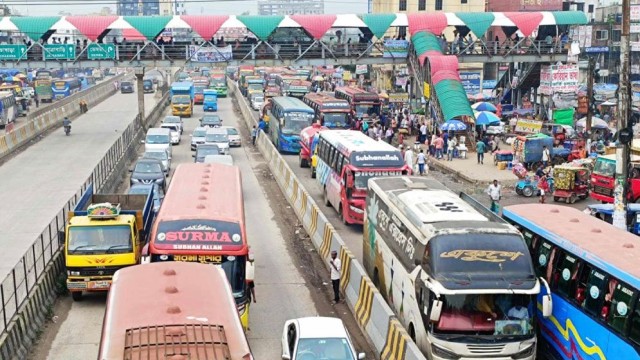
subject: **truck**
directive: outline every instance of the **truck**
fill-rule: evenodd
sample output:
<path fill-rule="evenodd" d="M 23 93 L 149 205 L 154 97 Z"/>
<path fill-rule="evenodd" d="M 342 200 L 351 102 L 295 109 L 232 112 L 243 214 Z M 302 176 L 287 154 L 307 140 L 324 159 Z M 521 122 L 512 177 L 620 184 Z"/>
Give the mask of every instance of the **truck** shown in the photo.
<path fill-rule="evenodd" d="M 217 111 L 218 109 L 217 96 L 217 91 L 213 89 L 204 89 L 203 92 L 203 111 L 207 112 L 208 111 Z"/>
<path fill-rule="evenodd" d="M 203 104 L 204 98 L 204 96 L 203 91 L 209 87 L 210 82 L 208 77 L 200 76 L 198 76 L 193 78 L 193 82 L 195 90 L 195 93 L 194 104 Z"/>
<path fill-rule="evenodd" d="M 171 97 L 171 103 L 172 115 L 177 116 L 184 116 L 191 117 L 193 113 L 193 109 L 195 94 L 195 88 L 192 82 L 174 82 L 171 87 L 170 95 Z"/>
<path fill-rule="evenodd" d="M 48 103 L 52 102 L 53 98 L 52 80 L 51 73 L 47 72 L 41 76 L 37 76 L 35 82 L 34 86 L 35 90 L 35 94 L 37 95 L 40 102 L 44 103 Z M 40 72 L 37 73 L 40 75 Z"/>
<path fill-rule="evenodd" d="M 141 259 L 141 251 L 146 242 L 155 216 L 153 187 L 147 195 L 134 194 L 130 195 L 118 194 L 95 194 L 93 185 L 89 185 L 74 209 L 68 213 L 68 220 L 64 230 L 59 236 L 60 241 L 63 241 L 67 279 L 66 283 L 74 301 L 80 301 L 84 292 L 108 291 L 116 271 L 122 268 L 139 264 Z"/>
<path fill-rule="evenodd" d="M 264 79 L 260 76 L 247 76 L 246 78 L 245 76 L 247 98 L 249 98 L 250 100 L 252 94 L 258 93 L 260 94 L 264 94 L 264 88 L 265 90 L 264 83 L 265 83 Z"/>
<path fill-rule="evenodd" d="M 614 196 L 616 161 L 616 154 L 609 155 L 600 155 L 596 160 L 590 181 L 590 191 L 589 196 L 595 200 L 604 203 L 614 203 Z M 628 189 L 627 196 L 629 203 L 640 203 L 640 155 L 630 154 L 630 166 L 629 177 L 627 183 Z"/>
<path fill-rule="evenodd" d="M 209 86 L 210 88 L 215 89 L 218 97 L 226 97 L 228 92 L 226 80 L 226 75 L 223 73 L 216 73 L 214 72 L 211 76 L 211 82 Z"/>

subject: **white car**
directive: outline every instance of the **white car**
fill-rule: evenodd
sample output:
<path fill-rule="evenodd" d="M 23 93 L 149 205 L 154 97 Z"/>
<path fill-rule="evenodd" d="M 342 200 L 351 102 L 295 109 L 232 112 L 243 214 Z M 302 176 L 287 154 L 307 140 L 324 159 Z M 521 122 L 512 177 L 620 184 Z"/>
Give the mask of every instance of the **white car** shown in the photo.
<path fill-rule="evenodd" d="M 178 116 L 168 115 L 170 116 L 167 116 L 163 119 L 162 124 L 175 124 L 179 127 L 180 134 L 182 134 L 184 130 L 184 124 L 182 118 Z"/>
<path fill-rule="evenodd" d="M 195 151 L 198 145 L 203 143 L 204 145 L 207 128 L 203 127 L 196 127 L 191 135 L 191 151 Z"/>
<path fill-rule="evenodd" d="M 503 124 L 501 121 L 498 126 L 497 122 L 496 124 L 487 126 L 486 130 L 486 134 L 493 135 L 500 135 L 505 133 L 505 129 Z"/>
<path fill-rule="evenodd" d="M 171 157 L 168 151 L 164 150 L 155 149 L 153 150 L 149 150 L 144 153 L 141 158 L 150 159 L 154 159 L 159 160 L 162 164 L 163 170 L 166 174 L 170 171 L 171 167 Z"/>
<path fill-rule="evenodd" d="M 288 320 L 284 324 L 281 346 L 282 346 L 282 359 L 291 360 L 322 359 L 342 359 L 346 360 L 365 359 L 365 353 L 357 353 L 354 348 L 353 344 L 347 331 L 341 319 L 329 317 L 308 317 Z"/>
<path fill-rule="evenodd" d="M 264 104 L 264 97 L 262 96 L 254 96 L 253 98 L 252 96 L 251 102 L 252 108 L 257 111 L 261 109 Z"/>
<path fill-rule="evenodd" d="M 171 142 L 172 145 L 176 145 L 180 143 L 181 138 L 181 134 L 179 126 L 177 124 L 167 123 L 163 123 L 159 126 L 162 128 L 165 128 L 170 130 Z"/>
<path fill-rule="evenodd" d="M 205 144 L 213 144 L 218 146 L 221 154 L 225 155 L 229 154 L 229 146 L 230 148 L 229 138 L 225 129 L 217 128 L 211 128 L 207 130 L 205 137 Z"/>
<path fill-rule="evenodd" d="M 222 126 L 221 128 L 226 129 L 229 140 L 230 146 L 236 146 L 240 147 L 241 145 L 241 137 L 237 128 L 230 126 Z"/>

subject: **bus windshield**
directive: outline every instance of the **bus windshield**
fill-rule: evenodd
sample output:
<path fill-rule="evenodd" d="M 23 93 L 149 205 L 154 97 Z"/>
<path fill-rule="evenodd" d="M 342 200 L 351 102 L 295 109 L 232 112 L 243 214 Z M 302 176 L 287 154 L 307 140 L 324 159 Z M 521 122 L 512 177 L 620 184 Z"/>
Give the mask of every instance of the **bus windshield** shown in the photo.
<path fill-rule="evenodd" d="M 355 107 L 355 112 L 357 117 L 370 116 L 375 113 L 379 113 L 379 105 L 367 104 L 356 104 Z"/>
<path fill-rule="evenodd" d="M 302 130 L 311 125 L 313 114 L 301 112 L 289 112 L 285 114 L 285 124 L 282 130 L 282 134 L 299 134 Z"/>
<path fill-rule="evenodd" d="M 67 85 L 67 83 L 63 81 L 57 81 L 59 82 L 55 82 L 55 88 L 61 90 L 62 90 L 66 89 Z"/>
<path fill-rule="evenodd" d="M 324 118 L 324 124 L 322 125 L 329 127 L 344 127 L 347 123 L 347 113 L 325 113 L 323 114 Z"/>
<path fill-rule="evenodd" d="M 87 254 L 128 253 L 133 251 L 133 245 L 131 239 L 131 229 L 127 226 L 110 226 L 73 226 L 69 227 L 68 236 L 68 254 L 73 255 Z"/>
<path fill-rule="evenodd" d="M 234 298 L 240 298 L 244 296 L 245 286 L 245 268 L 246 260 L 245 256 L 227 256 L 225 261 L 222 262 L 221 266 L 225 273 L 230 284 L 233 294 Z"/>
<path fill-rule="evenodd" d="M 607 177 L 613 177 L 615 173 L 615 161 L 610 159 L 598 158 L 594 166 L 594 174 L 595 174 Z"/>
<path fill-rule="evenodd" d="M 355 179 L 354 184 L 357 189 L 367 189 L 368 180 L 373 177 L 396 176 L 401 176 L 403 171 L 356 171 L 355 174 Z"/>
<path fill-rule="evenodd" d="M 190 104 L 191 100 L 189 96 L 183 95 L 175 95 L 174 97 L 173 95 L 171 102 L 174 104 Z"/>
<path fill-rule="evenodd" d="M 512 338 L 517 336 L 530 337 L 534 336 L 533 315 L 535 301 L 532 295 L 512 294 L 453 294 L 449 295 L 440 295 L 443 302 L 441 317 L 434 327 L 434 333 L 449 337 L 460 335 L 492 335 L 490 339 L 495 339 L 494 335 Z"/>

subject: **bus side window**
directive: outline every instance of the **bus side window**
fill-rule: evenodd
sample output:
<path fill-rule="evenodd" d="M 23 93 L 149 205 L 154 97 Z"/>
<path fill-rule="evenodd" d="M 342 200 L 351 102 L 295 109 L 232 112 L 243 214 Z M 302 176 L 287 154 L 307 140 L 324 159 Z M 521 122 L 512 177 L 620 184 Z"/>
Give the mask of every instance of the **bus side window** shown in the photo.
<path fill-rule="evenodd" d="M 563 253 L 559 258 L 558 264 L 555 268 L 553 282 L 559 293 L 569 298 L 573 298 L 577 284 L 577 277 L 581 262 L 577 260 L 577 258 L 567 253 Z"/>
<path fill-rule="evenodd" d="M 633 290 L 625 285 L 618 283 L 616 286 L 611 298 L 611 302 L 607 320 L 608 324 L 618 332 L 624 334 L 628 326 L 629 310 L 631 307 L 631 302 L 635 295 Z"/>
<path fill-rule="evenodd" d="M 344 157 L 341 153 L 338 155 L 337 168 L 338 166 L 337 172 L 341 174 L 342 172 L 344 161 Z"/>
<path fill-rule="evenodd" d="M 605 288 L 604 303 L 601 309 L 600 315 L 603 320 L 607 319 L 611 311 L 611 304 L 614 292 L 619 284 L 619 282 L 615 277 L 610 277 L 608 281 L 607 287 Z"/>
<path fill-rule="evenodd" d="M 584 293 L 585 300 L 581 305 L 585 308 L 586 312 L 594 316 L 599 316 L 604 302 L 605 292 L 605 287 L 607 283 L 607 275 L 604 273 L 596 269 L 590 269 L 585 286 Z"/>
<path fill-rule="evenodd" d="M 538 277 L 545 277 L 548 263 L 551 255 L 552 249 L 552 245 L 547 242 L 541 242 L 540 246 L 532 252 L 532 256 L 534 257 L 535 270 Z"/>
<path fill-rule="evenodd" d="M 640 346 L 640 298 L 635 301 L 635 305 L 633 313 L 631 313 L 631 317 L 629 323 L 630 330 L 629 331 L 629 339 L 638 346 Z"/>

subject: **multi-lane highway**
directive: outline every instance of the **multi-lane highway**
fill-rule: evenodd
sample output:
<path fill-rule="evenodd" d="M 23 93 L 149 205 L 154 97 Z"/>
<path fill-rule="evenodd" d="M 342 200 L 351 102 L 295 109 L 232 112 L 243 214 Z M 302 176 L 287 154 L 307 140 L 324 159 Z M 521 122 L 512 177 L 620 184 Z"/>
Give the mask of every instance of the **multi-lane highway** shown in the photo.
<path fill-rule="evenodd" d="M 359 331 L 345 304 L 331 305 L 329 293 L 329 275 L 324 268 L 309 271 L 308 267 L 313 266 L 313 261 L 306 262 L 298 255 L 301 250 L 307 254 L 312 245 L 301 241 L 295 227 L 295 215 L 283 199 L 278 200 L 279 191 L 269 174 L 261 157 L 255 148 L 249 144 L 248 132 L 243 129 L 243 147 L 231 149 L 231 154 L 242 172 L 248 239 L 256 258 L 256 303 L 250 307 L 250 330 L 247 334 L 255 359 L 276 359 L 281 357 L 281 340 L 283 325 L 287 319 L 306 316 L 338 316 L 345 319 L 359 350 L 367 352 L 368 358 L 373 358 L 365 339 Z M 80 303 L 67 298 L 56 308 L 59 324 L 56 334 L 48 334 L 52 342 L 39 345 L 39 356 L 49 359 L 88 359 L 97 357 L 106 298 L 105 294 L 87 294 Z M 172 169 L 181 163 L 192 162 L 189 136 L 198 123 L 198 118 L 203 115 L 202 106 L 196 106 L 195 117 L 184 119 L 185 129 L 181 143 L 173 148 Z M 219 113 L 225 125 L 239 126 L 243 123 L 238 120 L 230 99 L 219 99 Z M 125 179 L 119 192 L 126 192 L 129 179 Z M 66 313 L 64 303 L 70 307 Z"/>

